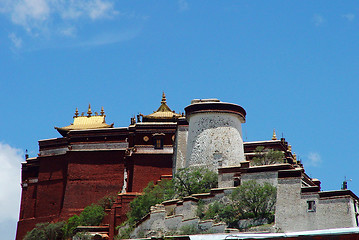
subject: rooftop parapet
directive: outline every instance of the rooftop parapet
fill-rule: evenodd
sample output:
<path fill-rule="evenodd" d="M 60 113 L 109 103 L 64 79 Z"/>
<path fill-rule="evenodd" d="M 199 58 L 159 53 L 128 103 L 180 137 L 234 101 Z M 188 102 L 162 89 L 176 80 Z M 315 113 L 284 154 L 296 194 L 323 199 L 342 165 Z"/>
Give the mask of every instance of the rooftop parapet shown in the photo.
<path fill-rule="evenodd" d="M 231 103 L 223 102 L 217 99 L 195 99 L 191 101 L 191 104 L 186 107 L 185 110 L 187 118 L 189 118 L 191 114 L 209 112 L 214 112 L 231 113 L 239 115 L 242 123 L 244 123 L 245 122 L 246 112 L 242 107 L 236 104 Z"/>

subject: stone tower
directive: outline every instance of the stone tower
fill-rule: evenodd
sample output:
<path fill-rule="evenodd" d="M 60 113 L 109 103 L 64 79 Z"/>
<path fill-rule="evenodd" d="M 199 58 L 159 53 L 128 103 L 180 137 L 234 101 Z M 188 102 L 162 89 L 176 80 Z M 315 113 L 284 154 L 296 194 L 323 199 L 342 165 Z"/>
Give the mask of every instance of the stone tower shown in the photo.
<path fill-rule="evenodd" d="M 246 111 L 240 106 L 235 104 L 222 102 L 217 99 L 207 99 L 199 100 L 195 99 L 185 109 L 188 123 L 189 121 L 186 160 L 186 167 L 199 166 L 207 167 L 212 170 L 216 170 L 220 167 L 237 166 L 240 162 L 245 161 L 243 143 L 241 124 L 245 122 Z"/>

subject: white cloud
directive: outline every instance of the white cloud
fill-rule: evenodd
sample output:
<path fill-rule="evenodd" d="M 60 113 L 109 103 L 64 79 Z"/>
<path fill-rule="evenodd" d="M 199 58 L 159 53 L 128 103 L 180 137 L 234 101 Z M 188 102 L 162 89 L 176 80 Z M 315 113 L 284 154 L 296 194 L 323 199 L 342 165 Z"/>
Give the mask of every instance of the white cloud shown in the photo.
<path fill-rule="evenodd" d="M 46 0 L 23 0 L 21 1 L 17 1 L 13 6 L 11 12 L 11 19 L 13 23 L 21 26 L 25 28 L 29 32 L 33 29 L 31 28 L 39 27 L 46 21 L 47 21 L 50 15 L 50 8 Z"/>
<path fill-rule="evenodd" d="M 308 160 L 306 161 L 306 165 L 310 166 L 314 166 L 314 167 L 318 166 L 322 163 L 321 156 L 320 157 L 319 153 L 315 152 L 310 152 L 308 155 Z"/>
<path fill-rule="evenodd" d="M 88 13 L 91 18 L 93 20 L 106 17 L 111 17 L 109 16 L 113 15 L 117 14 L 117 12 L 113 10 L 113 3 L 101 1 L 102 0 L 94 0 L 88 4 Z"/>
<path fill-rule="evenodd" d="M 129 29 L 124 29 L 122 32 L 117 29 L 108 29 L 100 32 L 95 30 L 102 24 L 109 21 L 113 22 L 121 18 L 136 21 L 146 21 L 148 17 L 126 12 L 120 12 L 116 10 L 116 0 L 0 0 L 0 15 L 6 16 L 11 23 L 16 26 L 20 26 L 24 31 L 14 30 L 9 32 L 8 37 L 12 44 L 12 50 L 21 48 L 24 49 L 25 41 L 28 48 L 35 49 L 54 46 L 58 47 L 75 46 L 96 46 L 130 40 L 138 35 L 142 27 L 133 27 Z M 184 0 L 180 8 L 184 9 L 188 8 L 188 5 Z M 62 40 L 61 44 L 51 44 L 54 42 L 58 43 Z M 70 39 L 63 41 L 64 36 Z"/>
<path fill-rule="evenodd" d="M 119 13 L 114 9 L 114 2 L 103 0 L 71 0 L 60 3 L 56 4 L 55 7 L 60 15 L 64 19 L 77 19 L 81 17 L 86 17 L 95 20 L 105 18 L 110 18 Z"/>
<path fill-rule="evenodd" d="M 353 21 L 355 19 L 355 15 L 351 13 L 346 14 L 343 15 L 341 16 L 349 21 Z"/>
<path fill-rule="evenodd" d="M 71 26 L 70 27 L 64 28 L 63 28 L 59 30 L 60 34 L 65 36 L 72 37 L 76 36 L 76 33 L 77 29 L 75 27 Z"/>
<path fill-rule="evenodd" d="M 10 33 L 8 36 L 10 39 L 14 47 L 18 49 L 22 47 L 22 40 L 19 36 L 18 38 L 15 33 Z"/>
<path fill-rule="evenodd" d="M 138 30 L 133 30 L 129 31 L 119 32 L 105 33 L 99 34 L 90 39 L 90 40 L 80 43 L 79 46 L 97 46 L 111 44 L 130 40 L 134 38 L 140 33 L 140 29 L 136 29 Z"/>
<path fill-rule="evenodd" d="M 22 151 L 18 149 L 12 147 L 7 144 L 1 143 L 0 144 L 0 207 L 1 211 L 0 218 L 0 225 L 8 221 L 14 221 L 18 220 L 19 212 L 21 188 L 20 187 L 20 173 L 22 157 Z"/>
<path fill-rule="evenodd" d="M 180 12 L 181 11 L 185 11 L 189 9 L 189 6 L 187 1 L 185 0 L 178 0 L 178 4 Z"/>
<path fill-rule="evenodd" d="M 317 14 L 316 13 L 313 17 L 314 24 L 317 26 L 318 26 L 322 25 L 325 21 L 325 18 L 321 15 Z"/>
<path fill-rule="evenodd" d="M 11 0 L 0 0 L 0 13 L 4 13 L 9 15 L 12 23 L 22 26 L 27 32 L 31 32 L 35 30 L 40 31 L 45 31 L 48 29 L 48 25 L 52 24 L 60 19 L 60 22 L 75 20 L 81 18 L 85 18 L 95 20 L 106 18 L 110 18 L 119 13 L 114 8 L 114 0 Z"/>

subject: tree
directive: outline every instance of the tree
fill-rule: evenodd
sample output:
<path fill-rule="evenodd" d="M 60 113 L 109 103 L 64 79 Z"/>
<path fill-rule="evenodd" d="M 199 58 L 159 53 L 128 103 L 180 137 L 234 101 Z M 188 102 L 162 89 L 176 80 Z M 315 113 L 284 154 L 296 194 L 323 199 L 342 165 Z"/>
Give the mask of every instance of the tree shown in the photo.
<path fill-rule="evenodd" d="M 282 151 L 281 151 L 270 149 L 266 151 L 263 146 L 258 146 L 255 150 L 255 155 L 252 160 L 252 164 L 255 165 L 268 165 L 272 164 L 283 163 L 284 161 L 284 157 L 285 157 Z"/>
<path fill-rule="evenodd" d="M 100 225 L 105 215 L 104 209 L 100 206 L 96 204 L 92 204 L 89 206 L 85 207 L 85 209 L 81 212 L 80 217 L 80 218 L 82 225 L 87 226 L 96 226 Z"/>
<path fill-rule="evenodd" d="M 42 223 L 36 224 L 35 228 L 28 232 L 24 238 L 24 240 L 59 240 L 63 239 L 63 233 L 62 229 L 66 223 L 62 222 L 58 222 L 56 223 Z"/>
<path fill-rule="evenodd" d="M 180 169 L 175 175 L 173 179 L 177 194 L 181 197 L 187 196 L 198 193 L 202 193 L 209 192 L 211 188 L 216 188 L 218 185 L 218 174 L 205 168 L 201 168 L 197 167 L 198 168 L 188 168 Z"/>
<path fill-rule="evenodd" d="M 76 214 L 69 218 L 63 228 L 64 236 L 67 238 L 71 238 L 74 234 L 74 230 L 79 226 L 96 226 L 100 225 L 103 219 L 106 214 L 104 209 L 109 205 L 105 204 L 103 206 L 96 204 L 92 204 L 88 206 L 79 214 L 81 215 L 76 215 Z M 107 200 L 100 200 L 99 203 L 107 202 Z M 104 199 L 107 198 L 106 196 Z"/>
<path fill-rule="evenodd" d="M 163 180 L 156 185 L 151 181 L 143 191 L 143 194 L 134 199 L 130 204 L 130 210 L 127 214 L 128 219 L 127 223 L 133 224 L 143 218 L 150 211 L 150 207 L 162 202 L 166 200 L 172 199 L 175 195 L 175 191 L 172 180 Z"/>
<path fill-rule="evenodd" d="M 74 234 L 74 230 L 79 226 L 82 225 L 82 221 L 80 217 L 76 214 L 74 215 L 68 219 L 66 224 L 63 228 L 64 236 L 65 234 L 65 239 L 71 238 Z"/>
<path fill-rule="evenodd" d="M 221 222 L 225 222 L 228 226 L 229 227 L 236 227 L 236 224 L 238 220 L 238 211 L 234 208 L 233 204 L 227 203 L 228 204 L 222 203 L 217 200 L 218 201 L 216 201 L 209 205 L 207 211 L 205 211 L 201 218 L 201 219 L 206 220 L 211 219 L 215 221 L 216 223 Z"/>
<path fill-rule="evenodd" d="M 276 189 L 272 184 L 266 183 L 260 184 L 253 180 L 245 182 L 240 186 L 233 191 L 231 196 L 234 206 L 243 217 L 251 215 L 256 218 L 265 218 L 273 214 L 274 208 L 276 201 Z"/>

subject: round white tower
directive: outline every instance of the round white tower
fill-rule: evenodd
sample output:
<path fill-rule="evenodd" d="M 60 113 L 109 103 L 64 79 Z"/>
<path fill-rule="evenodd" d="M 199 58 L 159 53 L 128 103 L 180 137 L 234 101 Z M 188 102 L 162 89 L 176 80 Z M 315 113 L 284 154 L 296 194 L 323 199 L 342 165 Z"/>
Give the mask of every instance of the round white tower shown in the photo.
<path fill-rule="evenodd" d="M 216 170 L 220 167 L 236 166 L 240 164 L 240 162 L 245 161 L 243 143 L 241 124 L 245 122 L 246 111 L 240 106 L 235 104 L 222 102 L 216 99 L 207 99 L 203 100 L 192 100 L 191 104 L 185 108 L 187 120 L 189 122 L 187 148 L 186 161 L 186 167 L 199 166 L 207 167 L 212 170 Z"/>

